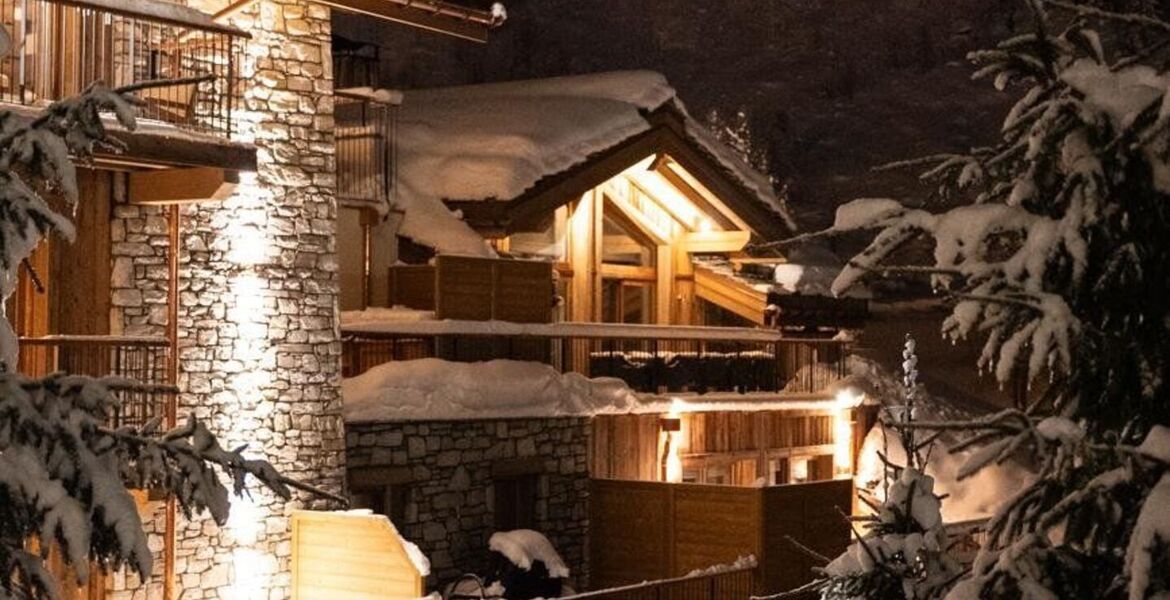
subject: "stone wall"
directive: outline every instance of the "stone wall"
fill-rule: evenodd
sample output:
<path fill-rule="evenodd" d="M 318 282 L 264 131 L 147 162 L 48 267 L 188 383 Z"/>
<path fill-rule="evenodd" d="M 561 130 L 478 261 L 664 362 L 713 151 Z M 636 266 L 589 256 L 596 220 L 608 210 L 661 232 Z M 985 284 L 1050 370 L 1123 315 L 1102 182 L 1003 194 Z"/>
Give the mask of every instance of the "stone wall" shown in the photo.
<path fill-rule="evenodd" d="M 406 538 L 418 544 L 432 561 L 431 585 L 443 584 L 466 572 L 485 573 L 488 566 L 488 539 L 495 528 L 494 481 L 503 476 L 523 473 L 536 475 L 535 528 L 548 536 L 570 569 L 573 582 L 580 589 L 587 585 L 588 477 L 587 459 L 591 429 L 588 417 L 563 417 L 559 418 L 348 424 L 347 429 L 347 457 L 351 487 L 356 494 L 385 484 L 405 486 L 405 504 L 401 521 L 395 523 Z"/>
<path fill-rule="evenodd" d="M 124 184 L 115 187 L 115 198 L 111 226 L 111 252 L 112 258 L 111 281 L 111 332 L 123 335 L 165 337 L 168 317 L 167 300 L 169 281 L 168 257 L 169 249 L 169 227 L 168 210 L 162 206 L 132 205 L 125 202 Z M 121 176 L 116 181 L 125 182 Z"/>
<path fill-rule="evenodd" d="M 244 49 L 242 110 L 236 113 L 244 139 L 252 139 L 257 148 L 257 173 L 242 175 L 238 191 L 224 202 L 184 206 L 181 217 L 179 331 L 180 413 L 191 412 L 208 423 L 226 448 L 247 445 L 246 454 L 268 459 L 285 475 L 337 492 L 344 490 L 344 437 L 339 394 L 340 347 L 337 317 L 338 285 L 334 233 L 336 214 L 332 128 L 333 111 L 329 8 L 302 0 L 260 0 L 233 18 L 233 24 L 253 35 Z M 265 491 L 233 502 L 230 520 L 223 528 L 204 518 L 180 519 L 175 564 L 179 597 L 189 600 L 218 598 L 275 600 L 289 597 L 291 544 L 288 516 L 295 507 L 323 505 L 301 494 L 286 504 Z"/>

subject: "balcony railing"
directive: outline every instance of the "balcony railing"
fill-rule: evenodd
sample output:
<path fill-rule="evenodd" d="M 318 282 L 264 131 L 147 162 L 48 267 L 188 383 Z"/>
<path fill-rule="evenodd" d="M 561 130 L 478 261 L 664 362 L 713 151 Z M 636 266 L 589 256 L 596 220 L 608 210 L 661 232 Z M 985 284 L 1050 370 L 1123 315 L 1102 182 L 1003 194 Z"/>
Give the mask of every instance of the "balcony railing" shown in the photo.
<path fill-rule="evenodd" d="M 232 111 L 240 102 L 239 66 L 245 32 L 213 22 L 209 17 L 186 7 L 149 0 L 118 4 L 109 0 L 0 0 L 0 18 L 12 37 L 13 49 L 0 62 L 0 101 L 37 107 L 81 92 L 91 83 L 100 79 L 114 88 L 147 80 L 210 77 L 207 81 L 142 90 L 137 96 L 145 103 L 139 110 L 140 118 L 162 122 L 199 133 L 231 138 L 234 128 Z"/>
<path fill-rule="evenodd" d="M 383 206 L 390 199 L 394 181 L 394 112 L 396 108 L 386 97 L 380 102 L 376 97 L 378 93 L 360 94 L 339 89 L 335 94 L 335 133 L 337 192 L 338 200 L 353 205 Z"/>
<path fill-rule="evenodd" d="M 108 376 L 123 377 L 140 383 L 162 385 L 173 384 L 168 367 L 171 349 L 167 339 L 111 336 L 47 336 L 20 339 L 19 372 L 31 377 L 40 377 L 59 372 L 97 377 Z M 126 391 L 120 392 L 122 402 L 116 414 L 111 415 L 111 425 L 116 426 L 139 426 L 155 416 L 163 416 L 167 422 L 173 419 L 175 397 L 173 393 L 154 391 Z"/>
<path fill-rule="evenodd" d="M 505 359 L 547 363 L 562 372 L 575 372 L 592 377 L 617 377 L 636 391 L 646 393 L 687 392 L 775 392 L 814 393 L 823 391 L 846 374 L 847 344 L 833 340 L 784 338 L 772 331 L 741 328 L 686 327 L 579 323 L 534 324 L 460 321 L 424 321 L 381 324 L 373 329 L 343 331 L 343 375 L 349 378 L 386 362 L 428 358 L 465 362 Z"/>

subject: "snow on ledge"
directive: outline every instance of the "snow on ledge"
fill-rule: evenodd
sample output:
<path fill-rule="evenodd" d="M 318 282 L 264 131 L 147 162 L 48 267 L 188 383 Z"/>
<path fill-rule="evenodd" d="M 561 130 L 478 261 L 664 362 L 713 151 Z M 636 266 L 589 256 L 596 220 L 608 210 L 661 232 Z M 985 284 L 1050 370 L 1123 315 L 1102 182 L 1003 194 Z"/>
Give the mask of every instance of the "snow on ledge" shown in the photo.
<path fill-rule="evenodd" d="M 342 327 L 343 333 L 394 333 L 420 335 L 480 335 L 566 337 L 599 337 L 633 339 L 668 339 L 679 340 L 692 339 L 734 341 L 775 342 L 796 339 L 784 337 L 777 331 L 754 328 L 600 323 L 572 322 L 544 323 L 519 323 L 495 320 L 482 321 L 460 320 L 433 320 L 402 318 L 377 319 L 377 313 L 370 313 L 370 319 L 362 319 L 352 314 L 348 323 L 343 319 Z"/>
<path fill-rule="evenodd" d="M 343 415 L 347 423 L 441 420 L 571 417 L 582 417 L 603 414 L 652 414 L 683 410 L 687 412 L 784 410 L 832 410 L 837 407 L 831 394 L 735 393 L 640 395 L 631 390 L 622 380 L 614 378 L 589 378 L 577 373 L 562 373 L 543 363 L 503 360 L 472 363 L 451 362 L 433 358 L 389 362 L 342 381 Z"/>

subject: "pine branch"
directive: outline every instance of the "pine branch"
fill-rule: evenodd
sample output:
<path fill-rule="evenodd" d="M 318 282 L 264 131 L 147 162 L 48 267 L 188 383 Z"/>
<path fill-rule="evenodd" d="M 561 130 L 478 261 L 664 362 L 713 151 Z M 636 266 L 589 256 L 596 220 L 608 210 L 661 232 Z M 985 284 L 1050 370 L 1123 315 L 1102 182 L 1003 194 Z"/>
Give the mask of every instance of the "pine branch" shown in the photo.
<path fill-rule="evenodd" d="M 1154 17 L 1135 13 L 1126 13 L 1111 11 L 1064 0 L 1040 0 L 1045 4 L 1067 11 L 1073 12 L 1081 16 L 1122 23 L 1132 25 L 1157 29 L 1170 33 L 1170 24 Z"/>

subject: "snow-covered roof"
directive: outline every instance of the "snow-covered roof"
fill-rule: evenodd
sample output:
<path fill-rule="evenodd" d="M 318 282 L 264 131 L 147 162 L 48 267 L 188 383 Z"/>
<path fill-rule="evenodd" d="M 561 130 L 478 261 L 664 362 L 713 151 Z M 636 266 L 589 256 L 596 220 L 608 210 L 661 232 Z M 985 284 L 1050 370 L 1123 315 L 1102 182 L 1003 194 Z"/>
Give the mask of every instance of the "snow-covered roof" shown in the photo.
<path fill-rule="evenodd" d="M 626 71 L 413 91 L 405 92 L 398 114 L 397 147 L 397 208 L 404 212 L 400 233 L 415 241 L 447 253 L 490 255 L 491 251 L 480 237 L 441 201 L 514 200 L 544 179 L 561 173 L 652 128 L 650 112 L 672 107 L 684 120 L 686 138 L 749 194 L 792 228 L 792 222 L 767 177 L 748 166 L 701 125 L 688 117 L 674 90 L 662 75 L 652 71 Z"/>

